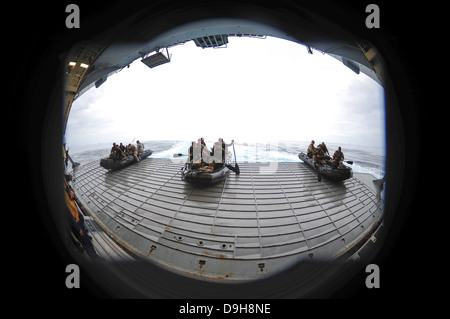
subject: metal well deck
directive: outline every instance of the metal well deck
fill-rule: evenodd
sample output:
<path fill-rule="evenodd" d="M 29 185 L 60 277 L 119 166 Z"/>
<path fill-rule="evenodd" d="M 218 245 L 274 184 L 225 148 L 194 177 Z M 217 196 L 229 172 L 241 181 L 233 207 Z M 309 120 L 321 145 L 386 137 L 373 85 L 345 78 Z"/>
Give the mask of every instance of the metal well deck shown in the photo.
<path fill-rule="evenodd" d="M 239 163 L 241 175 L 231 173 L 227 180 L 210 187 L 194 186 L 180 180 L 180 171 L 183 161 L 149 158 L 119 171 L 109 172 L 101 167 L 97 161 L 79 167 L 74 173 L 73 187 L 79 200 L 95 221 L 117 242 L 139 256 L 186 275 L 197 276 L 212 280 L 244 280 L 253 279 L 279 271 L 288 265 L 301 260 L 334 259 L 348 252 L 370 233 L 381 220 L 383 211 L 383 201 L 370 186 L 357 179 L 358 175 L 341 183 L 330 182 L 324 179 L 319 183 L 314 172 L 302 163 Z M 269 172 L 268 167 L 277 169 Z"/>

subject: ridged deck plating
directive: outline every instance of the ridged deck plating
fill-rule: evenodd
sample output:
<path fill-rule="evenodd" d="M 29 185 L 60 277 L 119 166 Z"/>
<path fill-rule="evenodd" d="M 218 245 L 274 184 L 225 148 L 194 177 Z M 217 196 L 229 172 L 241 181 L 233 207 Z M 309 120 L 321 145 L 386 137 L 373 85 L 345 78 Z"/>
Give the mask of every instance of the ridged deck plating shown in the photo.
<path fill-rule="evenodd" d="M 180 171 L 184 161 L 149 158 L 119 171 L 110 172 L 100 167 L 98 161 L 81 166 L 74 171 L 73 187 L 81 203 L 95 221 L 117 242 L 134 254 L 186 275 L 197 276 L 211 280 L 249 280 L 274 273 L 297 261 L 304 260 L 325 260 L 334 259 L 347 253 L 372 231 L 382 218 L 383 200 L 365 183 L 357 175 L 343 182 L 318 181 L 314 171 L 299 162 L 279 163 L 239 163 L 241 175 L 231 173 L 227 180 L 210 187 L 194 186 L 181 180 Z"/>

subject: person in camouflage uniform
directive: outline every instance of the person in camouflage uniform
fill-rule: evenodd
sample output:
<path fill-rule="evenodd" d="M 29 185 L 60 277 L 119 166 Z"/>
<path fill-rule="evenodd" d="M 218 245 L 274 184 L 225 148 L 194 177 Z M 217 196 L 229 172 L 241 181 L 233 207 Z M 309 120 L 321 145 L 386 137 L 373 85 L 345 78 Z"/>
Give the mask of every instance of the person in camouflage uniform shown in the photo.
<path fill-rule="evenodd" d="M 322 165 L 324 165 L 326 164 L 325 159 L 326 154 L 324 152 L 320 143 L 315 151 L 313 158 L 314 163 L 318 163 Z"/>
<path fill-rule="evenodd" d="M 307 150 L 307 155 L 309 158 L 313 158 L 316 148 L 314 146 L 315 141 L 313 140 L 312 140 Z"/>
<path fill-rule="evenodd" d="M 340 145 L 333 155 L 332 162 L 333 160 L 333 168 L 341 168 L 343 167 L 344 155 L 342 151 Z"/>
<path fill-rule="evenodd" d="M 127 149 L 127 153 L 130 155 L 134 156 L 134 157 L 136 161 L 137 162 L 141 161 L 139 160 L 137 150 L 135 145 L 131 144 L 132 143 L 128 144 Z"/>

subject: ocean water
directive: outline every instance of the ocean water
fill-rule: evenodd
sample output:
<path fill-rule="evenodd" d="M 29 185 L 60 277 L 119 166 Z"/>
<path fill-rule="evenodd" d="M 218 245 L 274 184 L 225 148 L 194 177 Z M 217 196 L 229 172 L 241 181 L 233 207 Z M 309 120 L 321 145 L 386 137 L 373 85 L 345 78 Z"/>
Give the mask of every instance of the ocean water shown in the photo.
<path fill-rule="evenodd" d="M 310 141 L 276 141 L 278 142 L 257 143 L 235 142 L 236 159 L 238 163 L 243 162 L 260 162 L 264 163 L 275 162 L 301 162 L 297 155 L 301 152 L 306 152 Z M 385 165 L 386 159 L 385 152 L 385 148 L 330 143 L 326 143 L 331 157 L 335 151 L 340 145 L 345 156 L 345 160 L 353 161 L 353 165 L 350 165 L 355 173 L 368 173 L 378 179 L 382 178 L 385 174 Z M 97 144 L 81 146 L 73 146 L 67 145 L 71 158 L 76 162 L 83 164 L 100 159 L 109 155 L 112 143 L 108 144 Z M 149 148 L 153 150 L 151 157 L 172 159 L 175 153 L 187 154 L 191 141 L 176 141 L 154 140 L 152 141 L 143 141 L 145 148 Z M 234 162 L 233 146 L 227 147 L 231 153 L 232 162 Z M 205 140 L 206 144 L 210 149 L 213 145 L 214 141 Z"/>

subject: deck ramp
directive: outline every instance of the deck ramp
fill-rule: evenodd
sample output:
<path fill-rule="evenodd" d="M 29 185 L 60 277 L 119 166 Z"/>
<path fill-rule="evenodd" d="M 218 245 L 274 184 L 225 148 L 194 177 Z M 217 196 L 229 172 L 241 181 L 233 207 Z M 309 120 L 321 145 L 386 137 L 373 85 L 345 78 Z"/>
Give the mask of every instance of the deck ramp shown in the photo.
<path fill-rule="evenodd" d="M 346 254 L 373 230 L 374 226 L 381 222 L 383 211 L 383 201 L 371 187 L 358 178 L 358 174 L 344 182 L 318 181 L 315 172 L 300 162 L 264 163 L 239 163 L 241 175 L 231 173 L 227 180 L 210 187 L 194 186 L 181 180 L 180 172 L 184 163 L 179 160 L 149 158 L 119 171 L 106 171 L 96 161 L 80 166 L 73 172 L 74 178 L 72 183 L 78 198 L 91 217 L 111 238 L 134 254 L 185 275 L 220 281 L 253 279 L 275 273 L 300 260 L 330 260 Z"/>

